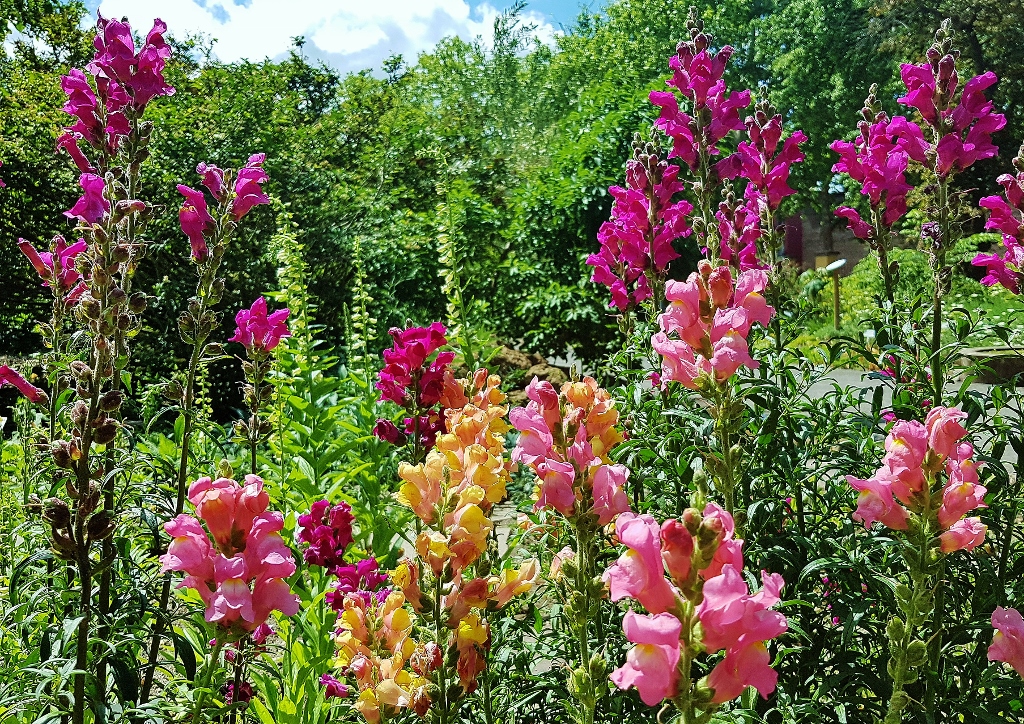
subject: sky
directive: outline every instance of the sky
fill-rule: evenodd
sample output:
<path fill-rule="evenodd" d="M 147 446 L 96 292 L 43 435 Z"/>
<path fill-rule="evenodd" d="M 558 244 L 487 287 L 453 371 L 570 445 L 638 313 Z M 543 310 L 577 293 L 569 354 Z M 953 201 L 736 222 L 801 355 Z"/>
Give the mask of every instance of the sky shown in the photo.
<path fill-rule="evenodd" d="M 480 35 L 488 41 L 495 18 L 512 0 L 86 0 L 91 12 L 99 8 L 105 17 L 127 17 L 138 31 L 146 32 L 152 19 L 158 17 L 167 23 L 170 33 L 179 37 L 200 33 L 214 39 L 214 56 L 223 61 L 279 59 L 287 53 L 295 36 L 306 37 L 305 55 L 322 60 L 342 72 L 379 68 L 382 60 L 397 52 L 410 62 L 445 36 L 456 35 L 468 40 Z M 571 25 L 581 6 L 594 8 L 595 0 L 533 0 L 524 11 L 524 19 L 537 26 L 535 34 L 543 42 L 550 43 L 561 28 Z"/>

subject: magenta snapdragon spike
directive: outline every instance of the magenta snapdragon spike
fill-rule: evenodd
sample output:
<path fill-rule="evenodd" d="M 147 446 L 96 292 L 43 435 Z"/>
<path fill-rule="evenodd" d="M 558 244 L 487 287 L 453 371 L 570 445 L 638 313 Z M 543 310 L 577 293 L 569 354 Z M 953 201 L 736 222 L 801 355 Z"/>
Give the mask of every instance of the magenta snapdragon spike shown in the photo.
<path fill-rule="evenodd" d="M 756 105 L 754 114 L 745 118 L 748 140 L 740 143 L 737 152 L 717 163 L 715 169 L 718 176 L 723 179 L 742 177 L 749 180 L 743 193 L 752 208 L 756 208 L 761 222 L 761 251 L 769 262 L 773 261 L 779 244 L 775 215 L 782 201 L 796 192 L 788 183 L 792 164 L 804 161 L 805 156 L 799 147 L 808 137 L 798 129 L 782 141 L 783 128 L 781 116 L 763 95 Z"/>
<path fill-rule="evenodd" d="M 129 102 L 136 111 L 140 111 L 155 97 L 172 95 L 175 91 L 163 78 L 163 68 L 172 51 L 163 37 L 167 29 L 166 23 L 156 19 L 143 44 L 136 53 L 131 27 L 127 22 L 107 19 L 98 14 L 98 33 L 94 39 L 95 55 L 88 68 L 94 75 L 101 76 L 116 84 L 131 97 Z"/>
<path fill-rule="evenodd" d="M 382 351 L 385 364 L 378 374 L 377 388 L 381 393 L 380 400 L 394 402 L 410 413 L 404 420 L 405 429 L 404 433 L 388 420 L 378 420 L 372 433 L 382 440 L 401 446 L 410 438 L 426 450 L 433 447 L 438 433 L 444 430 L 444 417 L 438 406 L 443 403 L 446 377 L 451 377 L 451 365 L 456 353 L 449 351 L 439 351 L 447 342 L 445 326 L 436 322 L 427 327 L 392 328 L 389 332 L 393 339 L 393 348 Z"/>
<path fill-rule="evenodd" d="M 373 601 L 382 602 L 390 592 L 390 588 L 381 588 L 387 581 L 387 577 L 384 572 L 380 570 L 378 562 L 374 556 L 356 562 L 337 567 L 334 573 L 338 580 L 325 594 L 325 601 L 334 611 L 341 612 L 344 608 L 345 595 L 354 593 L 358 594 L 368 603 Z"/>
<path fill-rule="evenodd" d="M 678 178 L 679 168 L 660 159 L 654 144 L 641 144 L 638 137 L 634 142 L 634 158 L 627 163 L 626 187 L 611 186 L 609 191 L 615 200 L 609 221 L 603 223 L 598 233 L 601 250 L 587 258 L 587 264 L 595 268 L 591 281 L 608 286 L 612 295 L 611 305 L 624 311 L 652 296 L 652 289 L 660 287 L 670 262 L 680 256 L 673 247 L 673 242 L 691 234 L 687 219 L 693 208 L 687 200 L 671 201 L 684 188 Z"/>
<path fill-rule="evenodd" d="M 861 193 L 867 196 L 872 213 L 872 222 L 864 221 L 855 209 L 840 206 L 835 215 L 848 219 L 852 232 L 859 238 L 876 243 L 907 211 L 906 196 L 913 187 L 906 180 L 905 174 L 911 160 L 924 164 L 927 160 L 928 144 L 920 127 L 902 116 L 890 118 L 882 111 L 875 97 L 877 87 L 873 86 L 861 112 L 863 117 L 858 124 L 859 136 L 854 142 L 835 140 L 829 147 L 841 157 L 832 170 L 838 173 L 844 173 L 861 185 Z M 880 232 L 875 223 L 885 227 Z"/>
<path fill-rule="evenodd" d="M 981 199 L 980 206 L 991 212 L 984 228 L 999 232 L 1002 237 L 1003 253 L 977 254 L 971 264 L 987 268 L 987 274 L 981 281 L 988 286 L 999 284 L 1015 294 L 1021 293 L 1021 276 L 1024 272 L 1024 144 L 1017 155 L 1013 162 L 1017 171 L 1017 175 L 1005 174 L 996 179 L 1004 189 L 1004 196 L 988 196 Z"/>
<path fill-rule="evenodd" d="M 345 565 L 344 557 L 346 550 L 353 540 L 352 524 L 355 520 L 348 503 L 342 502 L 334 505 L 325 499 L 313 503 L 309 511 L 298 518 L 299 531 L 298 540 L 306 545 L 303 551 L 304 560 L 309 564 L 322 567 L 335 576 L 337 570 Z"/>
<path fill-rule="evenodd" d="M 957 104 L 952 104 L 960 81 L 955 67 L 958 51 L 943 52 L 944 46 L 939 46 L 938 42 L 929 49 L 927 62 L 920 64 L 901 64 L 901 79 L 908 92 L 897 101 L 918 110 L 926 124 L 934 130 L 936 137 L 934 171 L 942 178 L 965 170 L 977 161 L 996 156 L 998 149 L 991 141 L 991 135 L 1006 125 L 1005 116 L 994 112 L 994 107 L 983 92 L 997 82 L 997 76 L 990 71 L 970 79 L 964 86 Z M 945 33 L 946 23 L 940 33 Z"/>
<path fill-rule="evenodd" d="M 250 355 L 269 352 L 277 347 L 282 338 L 292 336 L 285 323 L 291 311 L 285 307 L 268 314 L 267 304 L 264 297 L 258 297 L 248 309 L 242 309 L 235 315 L 236 329 L 234 334 L 228 341 L 241 343 Z"/>
<path fill-rule="evenodd" d="M 648 99 L 662 110 L 655 124 L 674 141 L 669 158 L 680 158 L 693 172 L 697 171 L 703 157 L 720 154 L 716 145 L 731 131 L 744 128 L 739 111 L 749 106 L 751 98 L 749 90 L 727 92 L 723 74 L 734 49 L 727 45 L 713 53 L 710 49 L 711 37 L 692 13 L 688 22 L 692 40 L 678 44 L 677 54 L 668 61 L 673 76 L 666 83 L 689 102 L 690 113 L 683 112 L 674 91 L 652 91 Z"/>
<path fill-rule="evenodd" d="M 21 375 L 7 365 L 0 365 L 0 388 L 9 385 L 15 388 L 31 402 L 45 405 L 50 400 L 44 391 L 34 386 Z"/>

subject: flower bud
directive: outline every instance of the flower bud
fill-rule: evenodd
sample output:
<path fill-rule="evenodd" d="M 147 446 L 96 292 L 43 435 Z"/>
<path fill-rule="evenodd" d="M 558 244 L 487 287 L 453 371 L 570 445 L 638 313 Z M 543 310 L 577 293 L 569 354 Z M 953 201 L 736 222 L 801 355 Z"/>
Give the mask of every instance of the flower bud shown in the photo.
<path fill-rule="evenodd" d="M 85 424 L 88 418 L 89 412 L 89 407 L 85 401 L 79 399 L 73 406 L 70 412 L 70 419 L 75 426 L 82 428 Z"/>
<path fill-rule="evenodd" d="M 691 507 L 686 509 L 683 513 L 681 519 L 687 531 L 693 536 L 697 535 L 704 517 L 699 510 Z"/>

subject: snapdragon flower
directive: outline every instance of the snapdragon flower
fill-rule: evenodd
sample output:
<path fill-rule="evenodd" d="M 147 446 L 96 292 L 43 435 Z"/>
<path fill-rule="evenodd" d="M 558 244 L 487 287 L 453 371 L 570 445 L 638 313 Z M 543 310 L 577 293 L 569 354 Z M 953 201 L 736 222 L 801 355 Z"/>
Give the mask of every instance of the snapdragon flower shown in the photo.
<path fill-rule="evenodd" d="M 6 365 L 0 365 L 0 388 L 9 385 L 16 389 L 31 402 L 39 404 L 46 404 L 49 399 L 44 391 L 34 386 L 19 373 Z"/>
<path fill-rule="evenodd" d="M 242 309 L 235 315 L 236 329 L 233 335 L 228 341 L 241 343 L 250 355 L 269 352 L 276 348 L 282 339 L 292 336 L 285 323 L 291 311 L 285 307 L 268 314 L 266 299 L 261 296 L 255 300 L 249 309 Z"/>
<path fill-rule="evenodd" d="M 1017 175 L 1003 174 L 996 180 L 1004 189 L 1003 196 L 987 196 L 982 198 L 979 205 L 990 212 L 985 228 L 1001 233 L 1003 247 L 1002 253 L 978 254 L 972 260 L 972 265 L 985 267 L 987 272 L 981 283 L 991 286 L 999 284 L 1015 294 L 1021 293 L 1021 275 L 1024 271 L 1024 144 L 1013 162 Z"/>
<path fill-rule="evenodd" d="M 869 528 L 876 521 L 893 530 L 907 530 L 913 514 L 928 515 L 937 534 L 938 547 L 944 555 L 959 550 L 972 550 L 984 541 L 986 528 L 977 517 L 964 518 L 968 512 L 985 507 L 984 498 L 987 491 L 980 483 L 972 445 L 961 440 L 968 432 L 960 423 L 967 415 L 956 408 L 935 407 L 928 414 L 925 422 L 900 420 L 894 423 L 885 440 L 885 451 L 881 466 L 872 477 L 863 480 L 847 475 L 847 481 L 859 494 L 857 508 L 852 517 Z M 931 489 L 940 470 L 945 472 L 946 480 L 936 492 Z"/>
<path fill-rule="evenodd" d="M 678 179 L 679 167 L 670 165 L 657 156 L 657 149 L 651 144 L 641 145 L 638 137 L 634 142 L 634 157 L 627 163 L 626 187 L 613 186 L 608 189 L 614 200 L 610 221 L 603 222 L 598 233 L 601 250 L 589 256 L 586 263 L 594 268 L 591 281 L 608 286 L 612 295 L 611 305 L 624 311 L 652 296 L 652 289 L 657 289 L 664 277 L 669 263 L 680 256 L 673 247 L 673 242 L 690 234 L 687 217 L 692 211 L 692 205 L 686 200 L 671 201 L 684 187 Z"/>
<path fill-rule="evenodd" d="M 623 625 L 627 639 L 635 645 L 627 655 L 627 662 L 611 674 L 611 681 L 621 689 L 636 687 L 645 703 L 652 707 L 669 698 L 691 713 L 700 708 L 712 709 L 739 696 L 747 686 L 753 686 L 765 697 L 775 689 L 777 677 L 765 644 L 788 630 L 785 616 L 770 609 L 779 602 L 783 581 L 780 575 L 762 572 L 763 589 L 752 595 L 743 576 L 742 540 L 734 538 L 735 527 L 731 515 L 715 504 L 707 504 L 703 512 L 690 507 L 680 519 L 670 519 L 660 524 L 650 515 L 621 514 L 616 521 L 617 536 L 627 549 L 603 575 L 613 602 L 632 597 L 649 613 L 627 612 Z M 681 681 L 679 662 L 683 656 L 690 662 L 702 651 L 725 653 L 701 682 Z"/>
<path fill-rule="evenodd" d="M 1020 677 L 1024 677 L 1024 618 L 1016 609 L 1010 608 L 997 607 L 991 617 L 991 622 L 994 629 L 993 639 L 987 654 L 988 660 L 1009 663 Z"/>
<path fill-rule="evenodd" d="M 753 324 L 767 325 L 774 314 L 774 308 L 767 304 L 763 294 L 768 284 L 767 272 L 759 269 L 749 269 L 741 273 L 734 283 L 730 267 L 726 265 L 714 267 L 706 260 L 700 263 L 698 272 L 692 273 L 686 282 L 669 282 L 665 292 L 670 306 L 657 318 L 660 329 L 651 339 L 652 347 L 662 358 L 661 385 L 674 381 L 690 389 L 699 389 L 707 383 L 722 385 L 742 366 L 755 370 L 759 363 L 750 356 L 747 338 Z"/>
<path fill-rule="evenodd" d="M 291 592 L 286 579 L 295 572 L 295 563 L 291 552 L 280 535 L 284 522 L 283 514 L 267 510 L 270 496 L 263 490 L 263 482 L 257 475 L 247 475 L 244 487 L 230 479 L 201 478 L 190 486 L 188 499 L 195 507 L 197 517 L 183 513 L 163 526 L 172 538 L 167 553 L 161 557 L 162 571 L 181 571 L 187 574 L 179 586 L 196 590 L 206 606 L 206 621 L 244 634 L 260 629 L 273 609 L 288 617 L 298 611 L 299 597 Z"/>

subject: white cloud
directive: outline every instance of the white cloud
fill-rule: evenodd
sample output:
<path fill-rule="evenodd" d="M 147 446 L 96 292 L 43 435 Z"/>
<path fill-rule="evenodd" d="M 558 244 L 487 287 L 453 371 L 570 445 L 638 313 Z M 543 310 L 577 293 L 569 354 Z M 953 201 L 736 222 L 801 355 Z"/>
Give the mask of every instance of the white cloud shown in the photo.
<path fill-rule="evenodd" d="M 410 61 L 445 36 L 454 35 L 469 39 L 479 36 L 489 42 L 493 32 L 493 23 L 500 11 L 486 2 L 472 9 L 466 0 L 101 0 L 100 11 L 107 17 L 127 16 L 138 30 L 145 33 L 152 18 L 159 17 L 165 21 L 172 35 L 203 34 L 215 39 L 214 54 L 223 61 L 258 60 L 281 57 L 290 47 L 294 36 L 306 36 L 306 53 L 321 58 L 343 71 L 379 66 L 381 60 L 393 53 L 401 53 Z M 541 14 L 527 11 L 522 19 L 537 26 L 535 34 L 543 42 L 551 42 L 556 31 Z"/>

